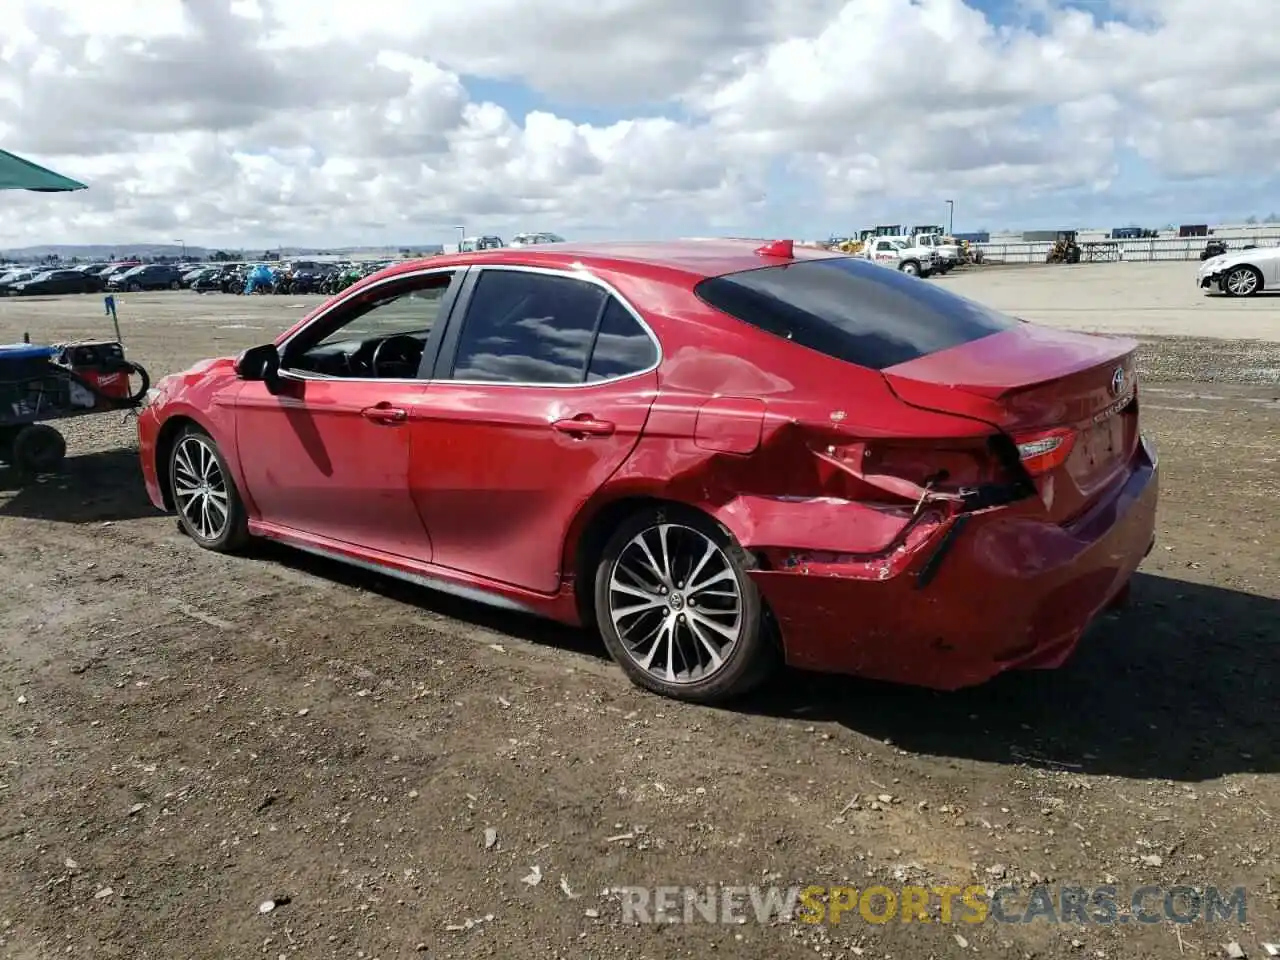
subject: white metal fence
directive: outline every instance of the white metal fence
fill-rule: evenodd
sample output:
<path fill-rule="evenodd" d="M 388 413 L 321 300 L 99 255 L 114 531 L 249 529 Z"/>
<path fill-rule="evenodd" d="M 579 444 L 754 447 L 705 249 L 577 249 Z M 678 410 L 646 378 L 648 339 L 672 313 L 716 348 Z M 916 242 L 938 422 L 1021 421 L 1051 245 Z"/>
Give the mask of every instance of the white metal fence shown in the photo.
<path fill-rule="evenodd" d="M 1215 237 L 1182 238 L 1178 237 L 1160 237 L 1149 239 L 1119 240 L 1078 240 L 1082 248 L 1082 263 L 1091 260 L 1113 261 L 1118 260 L 1143 262 L 1160 261 L 1193 261 L 1198 259 L 1207 242 Z M 983 251 L 984 258 L 991 261 L 1013 263 L 1043 263 L 1052 246 L 1052 242 L 1021 242 L 994 242 L 974 245 Z M 1273 230 L 1250 237 L 1233 237 L 1225 241 L 1230 251 L 1236 251 L 1248 244 L 1264 247 L 1280 245 L 1280 231 Z"/>

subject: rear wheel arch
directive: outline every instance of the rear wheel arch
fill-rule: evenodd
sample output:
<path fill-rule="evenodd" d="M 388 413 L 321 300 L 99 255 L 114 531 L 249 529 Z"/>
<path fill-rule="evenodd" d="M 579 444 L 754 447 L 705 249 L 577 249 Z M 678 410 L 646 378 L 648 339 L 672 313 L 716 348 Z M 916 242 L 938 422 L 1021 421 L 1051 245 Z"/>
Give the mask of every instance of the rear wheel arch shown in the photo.
<path fill-rule="evenodd" d="M 649 494 L 631 494 L 599 504 L 581 513 L 567 542 L 563 562 L 563 569 L 573 577 L 576 604 L 582 623 L 589 626 L 595 622 L 593 579 L 607 543 L 619 525 L 627 518 L 643 511 L 665 508 L 681 512 L 693 511 L 707 522 L 723 528 L 741 545 L 742 531 L 734 528 L 737 524 L 725 523 L 725 519 L 697 506 L 675 499 Z M 760 567 L 762 560 L 744 547 L 750 563 Z"/>
<path fill-rule="evenodd" d="M 717 703 L 746 694 L 768 680 L 786 659 L 775 619 L 751 574 L 761 561 L 743 546 L 733 531 L 708 511 L 685 503 L 660 498 L 646 497 L 621 499 L 600 512 L 590 528 L 601 541 L 593 553 L 585 551 L 584 565 L 577 574 L 579 606 L 586 609 L 584 624 L 597 629 L 612 657 L 635 684 L 668 697 L 699 703 Z M 618 610 L 611 599 L 621 589 L 631 603 L 632 588 L 615 588 L 616 564 L 630 554 L 634 565 L 639 549 L 647 558 L 651 575 L 631 582 L 652 598 L 626 610 Z M 620 627 L 619 617 L 652 617 L 654 600 L 658 600 L 657 614 L 666 625 L 630 619 L 631 628 L 640 628 L 641 637 Z M 673 662 L 709 673 L 677 679 L 672 669 Z M 682 582 L 681 577 L 693 577 L 709 562 L 712 575 L 703 574 L 702 585 Z M 664 608 L 656 594 L 660 580 L 672 591 L 668 605 Z M 732 632 L 722 632 L 711 621 L 718 616 L 734 612 L 733 624 L 719 621 Z M 715 639 L 708 629 L 718 631 L 729 642 L 714 653 Z M 732 586 L 714 586 L 727 572 L 732 574 Z M 668 662 L 649 666 L 657 652 Z M 723 606 L 726 596 L 735 597 L 729 610 Z M 668 631 L 664 652 L 662 630 Z"/>

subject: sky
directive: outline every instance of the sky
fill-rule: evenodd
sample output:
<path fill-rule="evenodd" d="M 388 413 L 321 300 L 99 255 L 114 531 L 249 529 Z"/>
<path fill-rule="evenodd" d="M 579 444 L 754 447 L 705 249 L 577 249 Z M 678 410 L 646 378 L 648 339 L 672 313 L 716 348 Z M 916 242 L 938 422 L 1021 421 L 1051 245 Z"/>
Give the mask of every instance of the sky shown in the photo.
<path fill-rule="evenodd" d="M 752 0 L 131 0 L 126 5 L 67 0 L 6 0 L 0 44 L 0 145 L 90 185 L 76 194 L 0 193 L 0 246 L 142 242 L 234 247 L 404 245 L 448 242 L 459 235 L 549 230 L 574 239 L 731 235 L 821 238 L 888 223 L 953 225 L 957 231 L 1231 222 L 1280 212 L 1280 27 L 1275 4 L 1253 0 Z"/>

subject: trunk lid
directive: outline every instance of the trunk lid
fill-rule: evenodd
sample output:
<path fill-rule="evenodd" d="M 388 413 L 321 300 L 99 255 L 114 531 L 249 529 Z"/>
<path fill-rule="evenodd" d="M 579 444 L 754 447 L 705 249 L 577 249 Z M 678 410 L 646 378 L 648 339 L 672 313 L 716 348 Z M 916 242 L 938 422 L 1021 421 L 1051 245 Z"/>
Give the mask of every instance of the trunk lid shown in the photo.
<path fill-rule="evenodd" d="M 900 399 L 912 406 L 984 420 L 1021 442 L 1052 431 L 1070 430 L 1070 449 L 1065 458 L 1035 479 L 1046 507 L 1055 519 L 1066 521 L 1082 513 L 1128 467 L 1139 439 L 1134 357 L 1138 344 L 1133 340 L 1076 333 L 1022 323 L 1014 328 L 882 370 L 889 387 Z"/>

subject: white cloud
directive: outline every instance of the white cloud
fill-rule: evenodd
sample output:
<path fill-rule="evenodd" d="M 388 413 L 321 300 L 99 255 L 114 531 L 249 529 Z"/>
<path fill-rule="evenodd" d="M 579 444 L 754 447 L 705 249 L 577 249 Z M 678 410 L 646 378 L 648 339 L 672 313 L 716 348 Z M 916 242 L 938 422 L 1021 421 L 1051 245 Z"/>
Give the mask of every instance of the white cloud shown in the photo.
<path fill-rule="evenodd" d="M 1221 178 L 1264 213 L 1280 204 L 1269 162 L 1280 146 L 1280 59 L 1274 10 L 1256 0 L 1121 0 L 1069 10 L 1049 0 L 1027 0 L 1018 19 L 998 24 L 974 0 L 596 0 L 327 3 L 292 0 L 137 0 L 120 6 L 69 0 L 9 0 L 0 42 L 0 144 L 92 184 L 76 195 L 1 194 L 0 245 L 184 238 L 189 243 L 330 243 L 444 240 L 456 222 L 504 234 L 546 228 L 568 235 L 774 229 L 847 230 L 901 210 L 900 220 L 956 197 L 958 208 L 1011 224 L 1086 206 L 1124 220 L 1143 197 L 1204 203 L 1205 185 L 1177 186 L 1188 177 Z M 1152 182 L 1125 181 L 1126 153 L 1146 162 Z"/>

